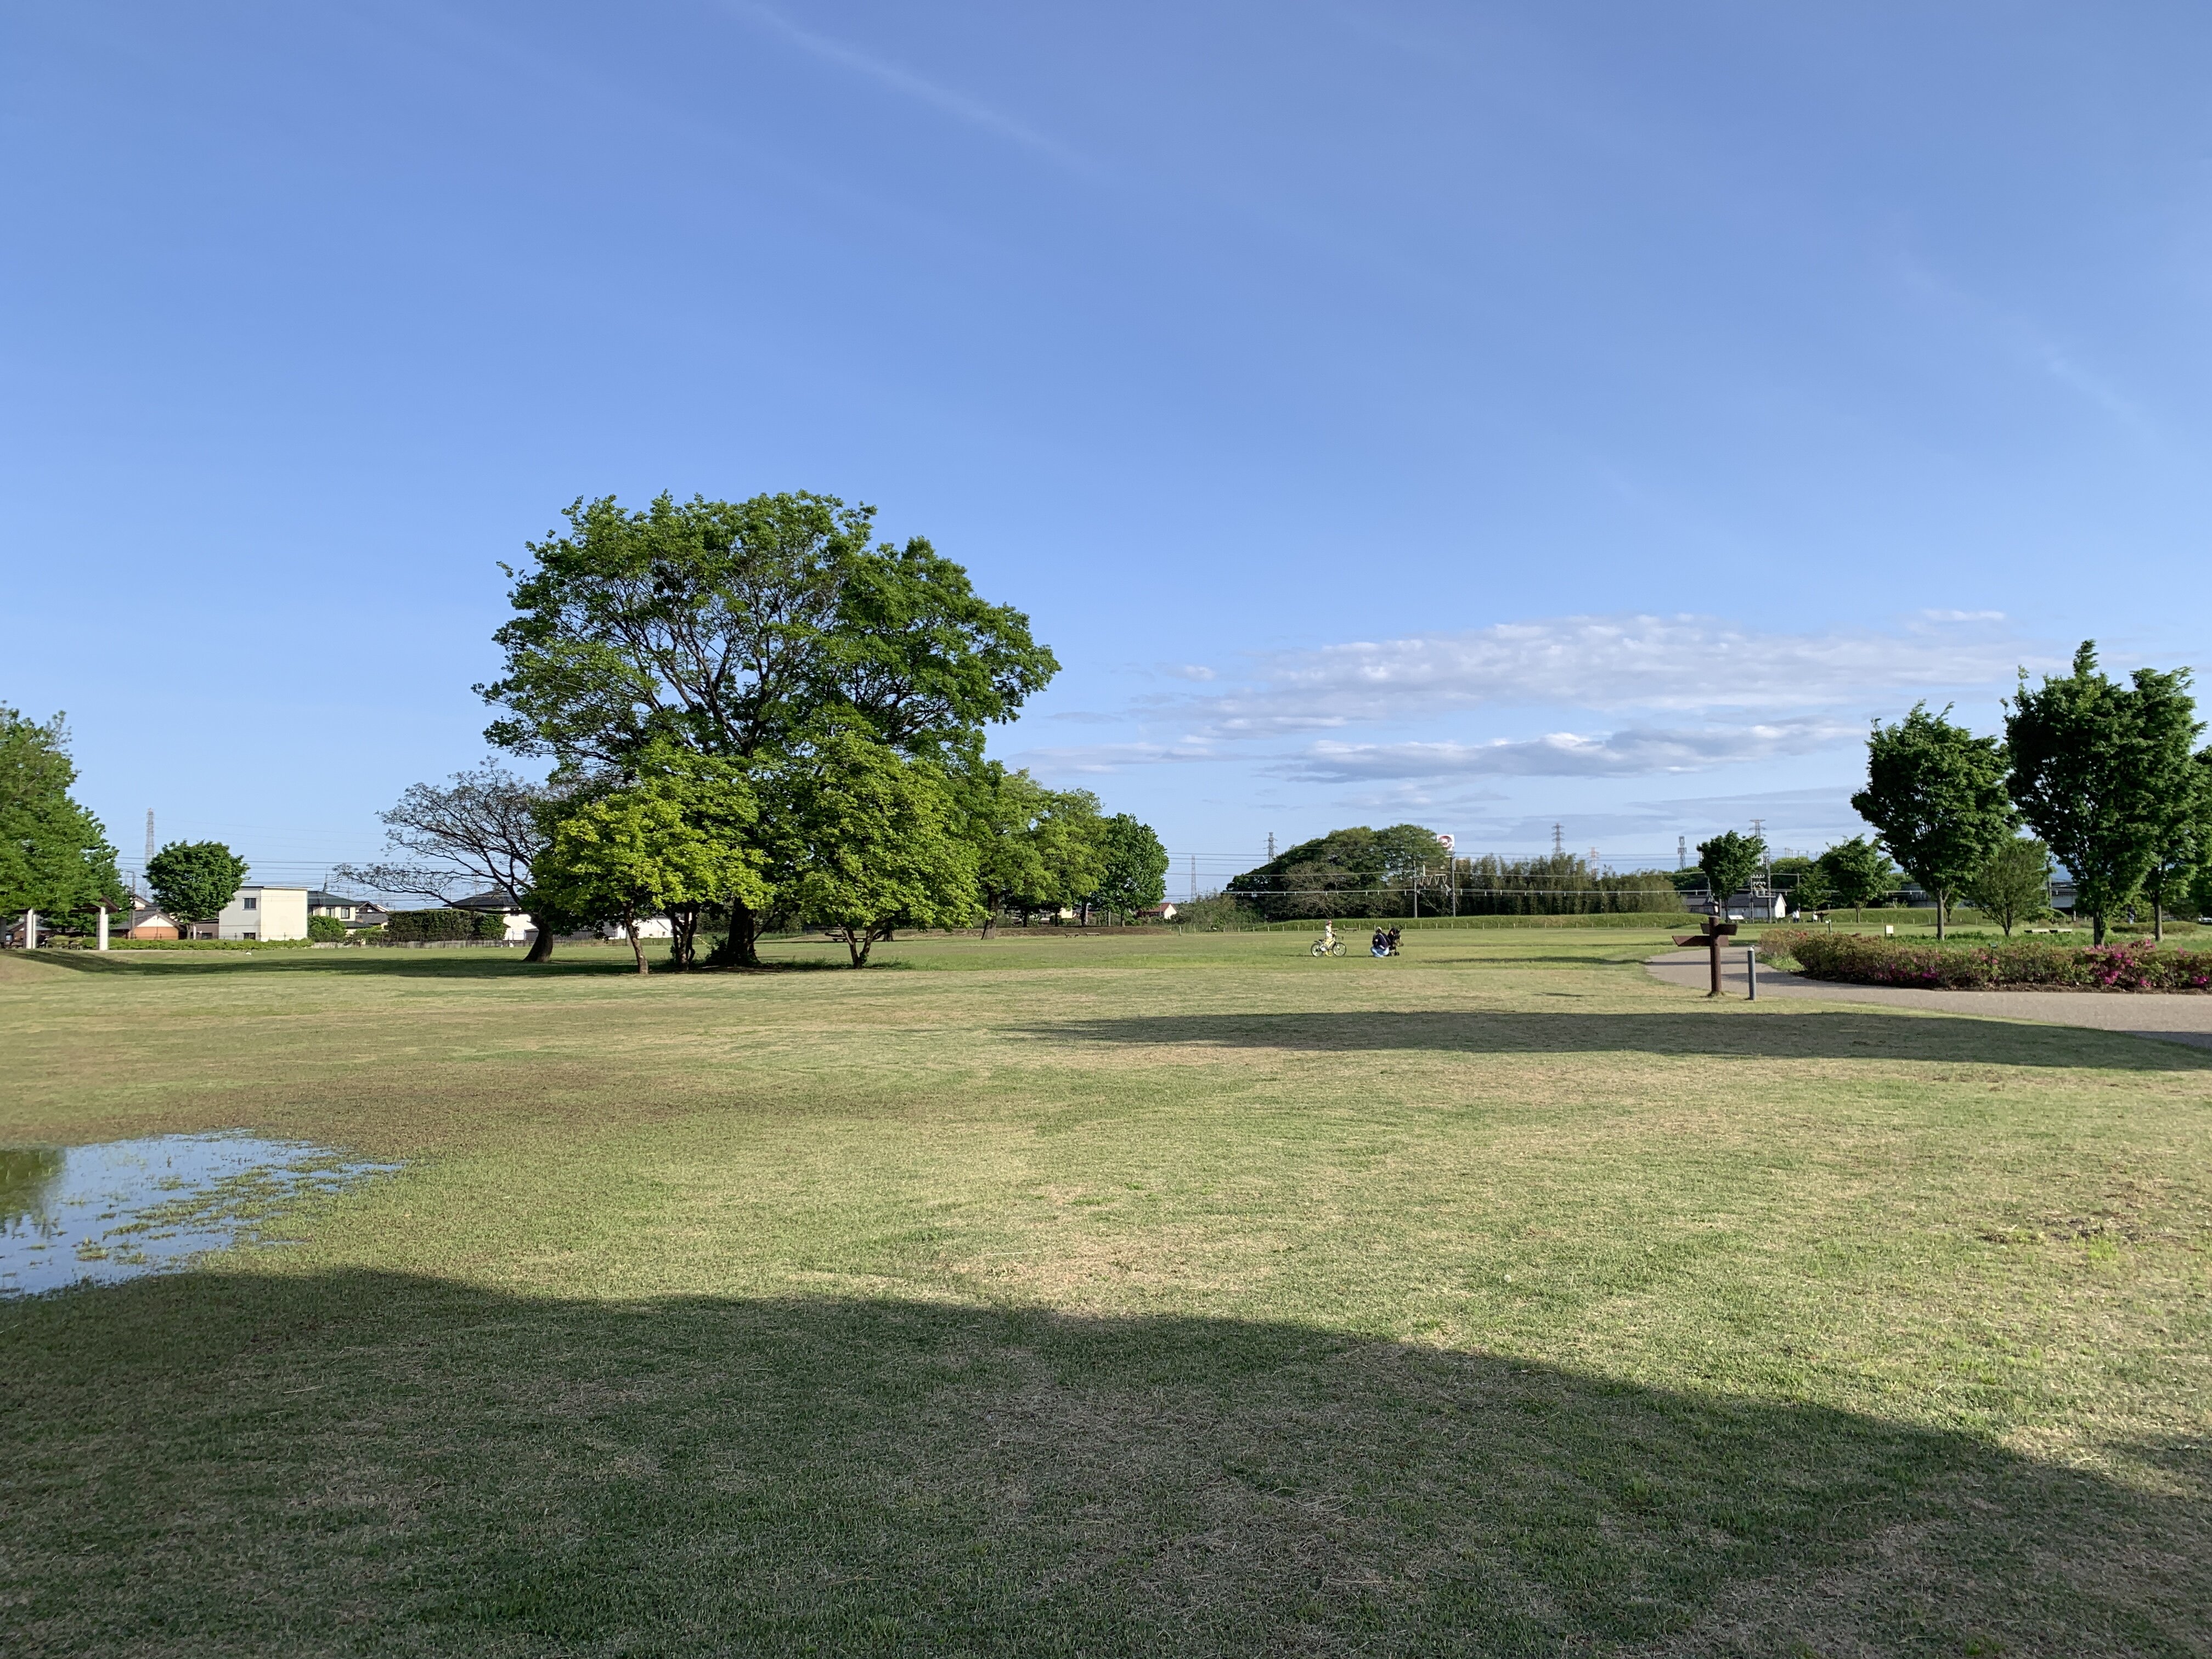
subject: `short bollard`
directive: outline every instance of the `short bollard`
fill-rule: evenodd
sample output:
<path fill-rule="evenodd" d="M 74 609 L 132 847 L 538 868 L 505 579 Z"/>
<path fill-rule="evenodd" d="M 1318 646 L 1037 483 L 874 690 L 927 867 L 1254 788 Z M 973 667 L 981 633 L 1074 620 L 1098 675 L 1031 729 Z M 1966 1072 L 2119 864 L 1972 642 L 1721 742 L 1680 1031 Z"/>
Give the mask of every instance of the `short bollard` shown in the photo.
<path fill-rule="evenodd" d="M 1745 952 L 1748 989 L 1747 1000 L 1755 1001 L 1758 994 L 1757 961 L 1757 951 L 1755 946 L 1749 946 Z"/>

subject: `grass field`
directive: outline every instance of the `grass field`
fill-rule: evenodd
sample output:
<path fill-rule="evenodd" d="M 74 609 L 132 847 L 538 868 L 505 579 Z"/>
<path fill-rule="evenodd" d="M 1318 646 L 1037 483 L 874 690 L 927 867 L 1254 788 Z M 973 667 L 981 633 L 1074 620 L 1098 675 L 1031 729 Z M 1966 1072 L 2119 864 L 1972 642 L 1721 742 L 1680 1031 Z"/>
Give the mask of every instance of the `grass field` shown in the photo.
<path fill-rule="evenodd" d="M 286 1244 L 230 1251 L 197 1272 L 0 1304 L 0 1589 L 9 1654 L 1275 1653 L 2177 1655 L 2212 1651 L 2212 1053 L 2112 1035 L 1784 1000 L 1714 1006 L 1643 974 L 1639 933 L 1473 931 L 1417 937 L 1407 960 L 1312 962 L 1284 934 L 895 943 L 869 972 L 805 971 L 836 947 L 781 945 L 785 971 L 636 979 L 622 949 L 569 951 L 544 970 L 489 951 L 81 957 L 0 963 L 0 1146 L 246 1127 L 405 1160 L 403 1173 L 289 1216 Z"/>

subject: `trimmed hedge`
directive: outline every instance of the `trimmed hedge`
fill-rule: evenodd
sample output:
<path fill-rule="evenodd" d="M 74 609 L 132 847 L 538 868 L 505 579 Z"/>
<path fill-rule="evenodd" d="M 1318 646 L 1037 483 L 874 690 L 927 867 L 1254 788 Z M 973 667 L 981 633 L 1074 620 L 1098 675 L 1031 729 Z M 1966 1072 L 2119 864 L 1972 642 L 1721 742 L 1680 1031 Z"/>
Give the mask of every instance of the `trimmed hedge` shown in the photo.
<path fill-rule="evenodd" d="M 380 942 L 390 944 L 427 942 L 498 941 L 505 939 L 505 917 L 499 912 L 448 908 L 390 912 Z"/>
<path fill-rule="evenodd" d="M 190 940 L 131 939 L 112 937 L 110 951 L 220 951 L 304 948 L 311 942 L 307 939 L 269 940 Z M 94 939 L 85 938 L 64 941 L 58 939 L 50 942 L 50 948 L 70 948 L 91 951 L 96 949 Z"/>
<path fill-rule="evenodd" d="M 1980 989 L 2008 987 L 2056 987 L 2117 991 L 2180 991 L 2212 989 L 2212 951 L 2161 949 L 2151 941 L 2099 946 L 2074 945 L 2048 939 L 2012 939 L 1989 945 L 1965 945 L 1792 929 L 1774 929 L 1765 933 L 1758 947 L 1763 961 L 1789 961 L 1807 977 L 1839 982 L 1927 988 Z"/>

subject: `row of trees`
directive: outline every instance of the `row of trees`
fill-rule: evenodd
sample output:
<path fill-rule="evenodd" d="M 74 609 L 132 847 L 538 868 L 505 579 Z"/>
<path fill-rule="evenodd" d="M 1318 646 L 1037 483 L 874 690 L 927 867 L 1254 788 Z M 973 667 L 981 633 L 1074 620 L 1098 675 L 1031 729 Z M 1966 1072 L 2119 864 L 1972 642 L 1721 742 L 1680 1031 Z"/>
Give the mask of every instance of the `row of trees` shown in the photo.
<path fill-rule="evenodd" d="M 2048 676 L 2032 688 L 2024 672 L 2006 708 L 2003 738 L 1977 735 L 1919 703 L 1899 723 L 1875 726 L 1869 742 L 1869 781 L 1850 804 L 1878 832 L 1883 846 L 1936 902 L 1939 938 L 1950 905 L 1961 896 L 2008 906 L 2027 888 L 2039 888 L 2053 857 L 2072 878 L 2077 912 L 2087 911 L 2100 944 L 2110 916 L 2124 907 L 2146 901 L 2160 931 L 2166 908 L 2212 897 L 2212 750 L 2197 748 L 2205 727 L 2197 718 L 2189 670 L 2138 669 L 2125 681 L 2113 680 L 2099 668 L 2094 641 L 2084 641 L 2066 676 Z"/>
<path fill-rule="evenodd" d="M 511 753 L 553 762 L 550 781 L 533 786 L 496 765 L 409 791 L 384 819 L 399 859 L 343 872 L 378 889 L 451 899 L 458 883 L 486 883 L 532 915 L 541 960 L 557 933 L 604 920 L 623 925 L 646 970 L 636 923 L 652 915 L 672 919 L 675 963 L 691 966 L 712 934 L 711 963 L 754 965 L 763 930 L 795 918 L 822 926 L 845 941 L 855 968 L 896 927 L 957 927 L 1078 904 L 1128 915 L 1161 899 L 1168 860 L 1155 835 L 1127 815 L 1107 816 L 1088 792 L 1054 792 L 982 757 L 984 727 L 1012 717 L 1058 668 L 1020 613 L 976 597 L 963 569 L 916 538 L 898 547 L 872 542 L 872 508 L 789 493 L 734 503 L 662 497 L 631 513 L 608 499 L 570 506 L 567 528 L 529 546 L 533 563 L 514 575 L 513 617 L 497 632 L 505 672 L 478 691 L 501 712 L 486 735 Z"/>
<path fill-rule="evenodd" d="M 1583 860 L 1565 853 L 1513 861 L 1490 856 L 1454 859 L 1444 853 L 1434 830 L 1406 823 L 1378 830 L 1362 826 L 1339 830 L 1292 847 L 1267 863 L 1231 879 L 1224 893 L 1265 920 L 1396 916 L 1426 902 L 1462 915 L 1593 914 L 1627 911 L 1680 911 L 1683 905 L 1671 882 L 1661 872 L 1593 872 Z"/>

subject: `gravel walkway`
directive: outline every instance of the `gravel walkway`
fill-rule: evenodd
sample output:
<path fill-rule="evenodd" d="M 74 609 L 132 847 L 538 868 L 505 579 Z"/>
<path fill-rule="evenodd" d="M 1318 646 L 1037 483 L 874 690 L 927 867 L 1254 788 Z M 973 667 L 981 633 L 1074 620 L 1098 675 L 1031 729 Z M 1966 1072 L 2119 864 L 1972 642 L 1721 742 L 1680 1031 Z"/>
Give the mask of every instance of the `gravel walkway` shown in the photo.
<path fill-rule="evenodd" d="M 1759 995 L 1876 1004 L 1904 1008 L 2093 1028 L 2212 1048 L 2212 995 L 2130 993 L 1924 990 L 1817 982 L 1764 965 L 1759 969 Z M 1704 991 L 1709 986 L 1709 963 L 1705 948 L 1668 951 L 1646 960 L 1647 969 L 1664 981 Z M 1729 995 L 1743 997 L 1747 989 L 1744 948 L 1736 945 L 1724 951 L 1723 988 Z"/>

